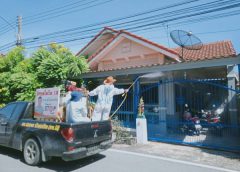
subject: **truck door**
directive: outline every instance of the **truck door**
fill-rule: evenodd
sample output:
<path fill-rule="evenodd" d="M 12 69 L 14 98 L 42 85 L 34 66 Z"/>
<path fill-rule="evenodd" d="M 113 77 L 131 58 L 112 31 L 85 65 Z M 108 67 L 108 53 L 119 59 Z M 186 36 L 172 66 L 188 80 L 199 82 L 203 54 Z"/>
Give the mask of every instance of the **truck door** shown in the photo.
<path fill-rule="evenodd" d="M 10 118 L 13 113 L 16 106 L 15 102 L 10 104 L 6 105 L 4 108 L 0 109 L 0 144 L 5 144 L 7 143 L 6 136 L 6 130 L 9 123 L 8 123 Z"/>
<path fill-rule="evenodd" d="M 17 101 L 16 106 L 8 121 L 8 123 L 6 127 L 6 133 L 4 137 L 4 140 L 6 140 L 8 144 L 9 140 L 10 141 L 12 134 L 14 134 L 16 131 L 17 127 L 16 123 L 17 124 L 20 118 L 23 114 L 24 113 L 27 106 L 27 103 L 25 102 L 18 102 Z"/>

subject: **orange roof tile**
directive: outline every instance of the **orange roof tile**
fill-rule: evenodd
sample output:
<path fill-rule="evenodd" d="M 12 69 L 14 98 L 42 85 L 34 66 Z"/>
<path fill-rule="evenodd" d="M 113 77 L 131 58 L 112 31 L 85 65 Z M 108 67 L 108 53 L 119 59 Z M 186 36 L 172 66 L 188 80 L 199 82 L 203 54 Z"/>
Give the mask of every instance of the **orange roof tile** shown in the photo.
<path fill-rule="evenodd" d="M 182 58 L 186 61 L 193 61 L 200 60 L 211 59 L 227 57 L 236 56 L 236 52 L 231 42 L 232 41 L 220 41 L 218 42 L 211 43 L 205 44 L 203 44 L 203 47 L 199 50 L 188 50 L 183 48 L 183 56 Z M 180 47 L 173 49 L 179 53 L 179 56 L 182 56 L 182 48 Z"/>

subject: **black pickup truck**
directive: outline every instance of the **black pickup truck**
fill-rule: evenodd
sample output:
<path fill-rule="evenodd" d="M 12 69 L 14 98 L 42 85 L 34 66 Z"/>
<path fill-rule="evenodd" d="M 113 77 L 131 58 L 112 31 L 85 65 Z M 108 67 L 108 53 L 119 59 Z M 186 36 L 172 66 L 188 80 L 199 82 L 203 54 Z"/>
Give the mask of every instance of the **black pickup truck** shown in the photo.
<path fill-rule="evenodd" d="M 13 102 L 0 109 L 0 145 L 8 147 L 22 151 L 26 163 L 30 165 L 36 165 L 43 161 L 44 162 L 54 157 L 60 157 L 64 160 L 67 161 L 79 159 L 96 154 L 111 147 L 111 142 L 112 128 L 110 120 L 104 121 L 92 122 L 72 123 L 40 121 L 40 120 L 33 119 L 33 103 L 29 102 Z"/>

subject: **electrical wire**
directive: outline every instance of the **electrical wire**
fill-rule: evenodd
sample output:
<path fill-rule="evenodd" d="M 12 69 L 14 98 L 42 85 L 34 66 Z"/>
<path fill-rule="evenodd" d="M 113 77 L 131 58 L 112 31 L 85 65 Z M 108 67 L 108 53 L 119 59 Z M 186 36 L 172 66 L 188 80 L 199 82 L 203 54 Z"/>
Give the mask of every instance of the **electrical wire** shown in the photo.
<path fill-rule="evenodd" d="M 44 14 L 45 15 L 49 13 L 50 13 L 61 10 L 61 11 L 65 9 L 63 8 L 74 6 L 78 4 L 79 3 L 87 1 L 88 0 L 78 0 L 76 3 L 76 0 L 71 1 L 69 2 L 68 0 L 68 3 L 63 4 L 60 6 L 56 8 L 50 8 L 44 11 L 34 14 L 33 15 L 24 17 L 24 18 L 28 20 L 28 19 L 32 19 L 36 17 L 40 16 Z"/>
<path fill-rule="evenodd" d="M 3 25 L 0 29 L 0 35 L 2 35 L 12 30 L 15 30 L 16 26 L 15 27 L 14 22 L 7 21 L 7 20 L 0 16 L 7 24 Z"/>
<path fill-rule="evenodd" d="M 25 18 L 22 18 L 27 22 L 22 24 L 25 25 L 27 25 L 47 20 L 58 17 L 76 12 L 80 10 L 83 10 L 88 9 L 93 7 L 102 5 L 112 1 L 115 1 L 113 0 L 108 0 L 103 2 L 97 3 L 96 2 L 100 0 L 93 0 L 89 2 L 81 4 L 77 4 L 80 3 L 81 3 L 88 0 L 83 0 L 73 3 L 67 4 L 63 6 L 49 10 L 50 11 L 45 11 L 41 13 L 38 13 L 32 16 L 29 16 Z M 1 28 L 0 29 L 0 35 L 3 35 L 13 29 L 5 26 Z M 79 10 L 79 7 L 83 7 L 81 6 L 87 6 L 85 8 L 80 8 Z M 9 24 L 13 25 L 14 22 L 10 23 Z M 86 5 L 90 5 L 91 6 L 88 6 Z M 73 10 L 70 9 L 76 9 L 74 10 Z M 72 11 L 66 11 L 69 10 L 70 10 Z M 94 5 L 91 5 L 92 3 Z M 65 8 L 68 7 L 70 8 Z M 56 11 L 57 10 L 59 11 Z"/>
<path fill-rule="evenodd" d="M 136 29 L 144 27 L 147 27 L 152 25 L 161 24 L 169 21 L 169 20 L 163 20 L 165 21 L 161 21 L 153 23 L 143 25 L 131 27 L 126 29 L 127 30 Z M 213 11 L 211 10 L 207 11 L 206 11 L 194 14 L 192 15 L 200 15 L 204 13 L 208 13 Z M 186 16 L 181 16 L 181 19 L 182 18 L 186 18 L 190 16 L 191 15 L 184 15 Z M 179 19 L 180 17 L 175 18 L 171 19 L 170 20 L 171 21 Z M 222 8 L 217 8 L 221 10 L 223 9 L 226 9 L 226 7 Z M 234 6 L 238 6 L 237 5 L 239 6 L 240 4 L 234 4 Z"/>
<path fill-rule="evenodd" d="M 137 14 L 125 17 L 125 19 L 126 19 L 130 17 L 135 17 L 141 15 L 150 13 L 158 11 L 161 9 L 165 9 L 178 6 L 178 5 L 182 5 L 186 4 L 185 5 L 190 3 L 200 1 L 198 0 L 189 0 L 187 1 L 183 1 L 185 2 L 178 3 L 171 5 L 158 9 L 156 9 L 149 11 Z M 75 5 L 76 4 L 80 2 L 75 2 L 75 3 L 64 5 L 66 6 L 59 7 L 54 9 L 50 11 L 45 11 L 45 13 L 50 12 L 54 12 L 55 10 L 59 10 L 64 7 L 69 6 Z M 227 3 L 228 2 L 221 0 L 217 0 L 219 1 L 209 2 L 212 3 L 219 2 L 223 3 Z M 48 17 L 49 20 L 49 14 L 45 15 L 47 14 L 44 15 Z M 87 4 L 91 2 L 94 2 L 92 1 L 91 1 L 87 3 L 84 3 Z M 38 13 L 39 16 L 42 13 Z M 27 17 L 31 19 L 31 15 L 30 17 Z M 200 4 L 199 8 L 201 6 Z M 80 4 L 83 5 L 84 5 L 84 4 Z M 8 31 L 4 32 L 5 33 Z M 233 2 L 232 0 L 231 2 Z M 112 20 L 111 22 L 113 22 Z M 133 20 L 132 22 L 134 22 Z M 27 24 L 26 22 L 25 24 Z"/>
<path fill-rule="evenodd" d="M 14 29 L 16 28 L 13 26 L 12 25 L 9 21 L 4 18 L 5 17 L 0 16 L 0 18 L 8 24 L 8 25 Z"/>
<path fill-rule="evenodd" d="M 130 25 L 123 25 L 127 23 L 133 23 L 133 24 L 132 25 L 140 24 L 145 22 L 147 21 L 139 22 L 138 21 L 149 19 L 155 17 L 157 16 L 150 16 L 152 17 L 149 17 L 137 20 L 129 21 L 123 23 L 119 23 L 117 24 L 111 25 L 111 27 L 120 26 L 122 25 L 123 28 L 125 28 L 129 26 Z M 101 29 L 102 27 L 98 28 L 97 28 L 85 30 L 77 32 L 72 32 L 70 33 L 71 35 L 81 33 L 85 33 L 87 32 Z M 55 34 L 56 34 L 58 33 L 53 33 L 53 35 L 49 34 L 40 36 L 38 37 L 44 37 L 51 36 L 47 38 L 53 38 Z M 59 33 L 62 35 L 56 35 L 56 37 L 65 36 L 67 36 L 62 34 L 69 31 L 63 31 Z M 152 19 L 147 22 L 151 21 L 155 21 L 161 19 L 159 18 L 154 18 L 154 20 Z M 164 15 L 165 14 L 159 14 L 161 15 L 156 15 L 158 16 L 162 16 L 166 18 Z M 185 12 L 186 12 L 187 9 L 184 9 L 180 11 Z M 181 19 L 181 17 L 184 18 L 181 16 L 177 19 Z M 214 4 L 214 6 L 218 5 L 220 4 Z M 177 14 L 172 14 L 174 15 L 170 15 L 173 16 Z M 169 22 L 169 20 L 165 21 L 168 22 Z M 204 8 L 205 10 L 205 6 L 203 6 Z M 192 8 L 187 8 L 189 9 L 193 8 L 191 7 Z M 193 10 L 195 10 L 194 7 Z M 72 28 L 71 31 L 73 31 Z M 234 5 L 236 5 L 235 3 Z M 188 15 L 187 17 L 189 17 Z M 162 21 L 161 23 L 163 23 Z M 138 27 L 137 25 L 136 27 Z M 136 22 L 134 23 L 133 22 Z"/>
<path fill-rule="evenodd" d="M 144 25 L 139 25 L 132 27 L 126 28 L 126 30 L 133 30 L 138 31 L 140 28 L 140 30 L 144 30 L 145 27 L 146 31 L 148 29 L 152 29 L 148 26 L 154 26 L 152 27 L 158 26 L 160 24 L 167 23 L 171 21 L 180 20 L 186 18 L 190 18 L 194 16 L 197 16 L 207 14 L 214 12 L 223 11 L 221 10 L 226 10 L 239 7 L 240 3 L 236 3 L 240 1 L 224 1 L 224 4 L 223 1 L 213 1 L 217 3 L 220 2 L 221 2 L 223 6 L 218 8 L 211 9 L 202 11 L 195 13 L 177 17 L 172 18 L 163 20 L 161 21 L 143 24 Z M 70 41 L 74 41 L 78 39 L 85 39 L 90 38 L 94 35 L 90 36 L 87 36 L 87 38 L 83 37 L 82 37 L 75 39 L 68 39 L 71 37 L 75 37 L 72 35 L 70 37 L 68 35 L 64 35 L 63 35 L 63 39 L 64 39 L 64 36 L 67 38 L 66 42 Z M 34 38 L 27 38 L 29 39 L 25 39 L 25 43 L 32 43 L 36 41 L 31 40 Z M 79 31 L 86 34 L 90 34 L 91 29 L 87 31 L 86 30 L 82 31 Z M 135 24 L 134 22 L 133 25 L 136 25 L 136 21 L 141 21 L 142 19 L 138 20 L 134 20 Z M 99 28 L 95 28 L 91 30 L 93 31 L 99 30 Z M 229 14 L 228 15 L 228 16 L 232 15 L 236 15 L 236 11 L 235 13 Z M 121 28 L 122 26 L 126 27 L 126 25 L 121 25 L 119 23 L 116 25 L 120 25 Z M 229 5 L 229 4 L 226 5 L 227 2 L 233 2 L 233 3 Z M 207 5 L 203 6 L 205 4 L 202 4 L 202 7 L 207 7 L 205 6 Z M 47 34 L 48 36 L 52 36 L 51 34 Z M 138 24 L 141 23 L 145 23 L 143 22 L 138 22 Z M 208 6 L 209 8 L 212 7 L 212 3 L 211 6 Z M 61 40 L 60 42 L 65 42 L 63 41 L 65 40 Z M 131 22 L 132 21 L 127 21 L 127 23 Z M 61 35 L 56 35 L 57 38 L 57 36 L 59 37 Z M 0 47 L 0 51 L 1 49 L 3 47 Z M 126 22 L 125 23 L 121 23 L 121 24 L 125 24 Z M 26 42 L 30 40 L 30 42 Z M 62 32 L 57 32 L 59 33 L 61 33 Z M 221 17 L 221 15 L 218 16 Z M 54 33 L 55 35 L 56 33 L 56 32 Z M 189 9 L 192 7 L 188 8 Z M 152 21 L 154 20 L 149 20 Z M 147 19 L 149 19 L 148 17 Z M 71 30 L 73 30 L 72 28 Z M 79 33 L 78 31 L 77 33 Z M 47 38 L 46 39 L 47 41 Z"/>
<path fill-rule="evenodd" d="M 62 11 L 58 14 L 54 14 L 51 16 L 47 15 L 39 18 L 40 19 L 36 18 L 37 19 L 29 22 L 28 23 L 28 19 L 23 25 L 27 25 L 32 24 L 37 22 L 41 22 L 47 20 L 58 17 L 65 15 L 67 15 L 81 10 L 85 10 L 90 8 L 102 5 L 110 2 L 114 0 L 107 0 L 102 2 L 96 3 L 95 2 L 100 0 L 93 0 L 89 2 L 92 2 L 90 3 L 86 3 L 86 4 L 90 5 L 82 8 L 79 8 L 74 10 L 68 11 Z M 79 7 L 83 6 L 85 5 L 82 5 Z M 92 3 L 93 5 L 90 4 Z"/>
<path fill-rule="evenodd" d="M 189 0 L 185 1 L 181 1 L 183 2 L 176 3 L 159 8 L 143 12 L 132 15 L 127 16 L 119 18 L 117 18 L 105 21 L 92 24 L 83 26 L 70 29 L 65 30 L 52 33 L 43 35 L 39 35 L 42 37 L 50 35 L 53 35 L 61 33 L 69 32 L 81 29 L 83 29 L 96 26 L 101 26 L 102 28 L 102 25 L 107 25 L 107 24 L 123 20 L 136 17 L 143 15 L 145 15 L 162 10 L 163 10 L 167 9 L 184 5 L 195 2 L 200 1 L 198 0 Z"/>

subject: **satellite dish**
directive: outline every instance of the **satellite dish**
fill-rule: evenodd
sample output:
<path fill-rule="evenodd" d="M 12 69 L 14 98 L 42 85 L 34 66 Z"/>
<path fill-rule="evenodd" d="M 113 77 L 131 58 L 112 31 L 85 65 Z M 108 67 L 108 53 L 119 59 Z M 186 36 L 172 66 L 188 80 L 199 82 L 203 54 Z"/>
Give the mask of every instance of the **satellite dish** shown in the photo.
<path fill-rule="evenodd" d="M 188 32 L 181 30 L 173 30 L 175 31 L 171 31 L 170 36 L 173 41 L 182 48 L 182 59 L 183 57 L 183 50 L 184 48 L 190 50 L 197 50 L 201 49 L 203 45 L 200 39 L 192 34 L 192 32 Z"/>

